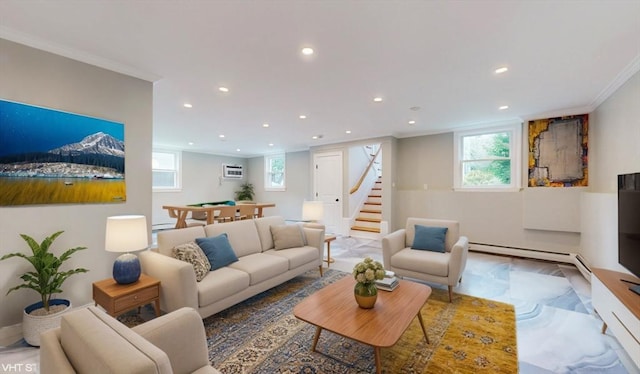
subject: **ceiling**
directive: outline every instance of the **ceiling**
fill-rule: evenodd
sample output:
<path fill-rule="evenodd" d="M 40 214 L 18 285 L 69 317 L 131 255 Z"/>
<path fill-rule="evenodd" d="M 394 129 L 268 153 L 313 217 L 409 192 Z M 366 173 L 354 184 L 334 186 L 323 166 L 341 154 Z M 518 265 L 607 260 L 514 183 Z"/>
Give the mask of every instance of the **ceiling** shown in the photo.
<path fill-rule="evenodd" d="M 512 121 L 591 111 L 640 68 L 640 1 L 366 1 L 257 1 L 193 1 L 75 0 L 45 1 L 1 0 L 0 5 L 0 37 L 12 40 L 154 82 L 153 147 L 247 157 L 278 152 L 304 150 L 312 146 L 387 136 L 407 137 Z M 312 47 L 316 53 L 307 57 L 300 52 L 303 47 Z M 507 73 L 495 74 L 495 68 L 508 67 Z M 227 93 L 219 91 L 220 86 L 229 88 Z"/>

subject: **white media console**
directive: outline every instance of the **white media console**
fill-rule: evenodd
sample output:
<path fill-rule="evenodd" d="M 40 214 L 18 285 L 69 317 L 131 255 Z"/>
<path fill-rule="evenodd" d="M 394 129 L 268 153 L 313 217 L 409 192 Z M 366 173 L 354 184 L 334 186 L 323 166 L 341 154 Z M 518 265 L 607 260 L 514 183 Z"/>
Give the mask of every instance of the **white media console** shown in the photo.
<path fill-rule="evenodd" d="M 640 296 L 628 289 L 634 283 L 639 283 L 640 279 L 627 274 L 609 270 L 594 268 L 592 275 L 592 300 L 593 306 L 604 322 L 602 329 L 603 334 L 608 327 L 613 333 L 623 348 L 631 358 L 637 367 L 640 368 Z"/>

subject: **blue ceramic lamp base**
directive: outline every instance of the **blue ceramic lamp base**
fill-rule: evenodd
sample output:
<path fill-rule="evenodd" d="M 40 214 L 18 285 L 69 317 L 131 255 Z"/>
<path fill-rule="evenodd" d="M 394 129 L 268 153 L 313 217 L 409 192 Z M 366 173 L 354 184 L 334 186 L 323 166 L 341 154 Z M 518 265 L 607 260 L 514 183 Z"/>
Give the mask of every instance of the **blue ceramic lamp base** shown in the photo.
<path fill-rule="evenodd" d="M 136 282 L 139 278 L 141 273 L 141 268 L 140 263 L 138 257 L 133 254 L 127 253 L 119 256 L 115 261 L 113 267 L 113 277 L 117 283 L 122 284 L 128 284 Z"/>

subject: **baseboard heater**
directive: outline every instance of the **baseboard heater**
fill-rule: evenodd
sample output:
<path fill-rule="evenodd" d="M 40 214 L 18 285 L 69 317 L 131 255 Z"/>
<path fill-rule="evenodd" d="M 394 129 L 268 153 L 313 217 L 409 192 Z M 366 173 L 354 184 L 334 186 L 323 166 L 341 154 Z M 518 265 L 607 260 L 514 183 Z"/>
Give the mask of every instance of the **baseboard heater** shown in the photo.
<path fill-rule="evenodd" d="M 522 248 L 473 242 L 469 242 L 469 249 L 470 251 L 504 255 L 542 260 L 572 264 L 576 266 L 576 267 L 587 280 L 590 281 L 591 275 L 591 271 L 587 262 L 581 255 L 573 253 L 567 253 L 548 251 L 526 248 Z"/>

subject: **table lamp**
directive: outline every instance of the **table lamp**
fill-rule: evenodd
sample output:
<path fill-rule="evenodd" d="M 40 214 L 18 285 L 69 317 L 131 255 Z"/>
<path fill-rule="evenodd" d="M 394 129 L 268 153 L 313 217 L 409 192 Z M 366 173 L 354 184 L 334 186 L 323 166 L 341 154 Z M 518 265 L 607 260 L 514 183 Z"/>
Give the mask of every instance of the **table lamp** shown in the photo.
<path fill-rule="evenodd" d="M 142 215 L 124 215 L 120 216 L 107 217 L 105 243 L 105 250 L 111 252 L 125 252 L 116 259 L 113 265 L 113 278 L 120 284 L 129 284 L 135 282 L 139 279 L 141 272 L 141 267 L 138 257 L 130 252 L 146 249 L 148 246 L 148 237 L 146 217 Z"/>
<path fill-rule="evenodd" d="M 302 219 L 303 221 L 316 222 L 321 220 L 324 218 L 323 203 L 322 201 L 303 201 Z"/>

